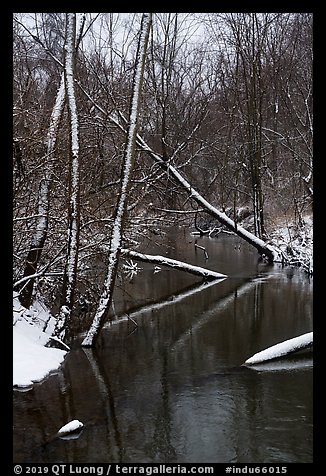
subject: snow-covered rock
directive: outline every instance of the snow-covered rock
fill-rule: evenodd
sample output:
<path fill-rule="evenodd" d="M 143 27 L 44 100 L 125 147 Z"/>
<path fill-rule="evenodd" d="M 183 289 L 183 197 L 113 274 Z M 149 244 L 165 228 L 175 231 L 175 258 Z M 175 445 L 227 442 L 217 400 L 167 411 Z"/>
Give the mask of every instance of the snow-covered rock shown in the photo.
<path fill-rule="evenodd" d="M 63 426 L 59 429 L 58 433 L 59 437 L 61 434 L 67 435 L 66 434 L 78 431 L 82 429 L 84 425 L 83 424 L 83 423 L 76 419 L 69 422 Z"/>

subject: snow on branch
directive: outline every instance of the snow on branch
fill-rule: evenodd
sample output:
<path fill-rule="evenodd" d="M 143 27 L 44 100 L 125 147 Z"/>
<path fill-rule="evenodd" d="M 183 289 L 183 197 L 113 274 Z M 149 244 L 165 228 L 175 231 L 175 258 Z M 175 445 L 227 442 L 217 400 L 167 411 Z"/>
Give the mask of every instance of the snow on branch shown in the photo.
<path fill-rule="evenodd" d="M 212 216 L 218 219 L 222 224 L 252 245 L 262 254 L 267 256 L 270 261 L 278 261 L 278 251 L 273 247 L 240 226 L 235 224 L 235 222 L 224 213 L 220 211 L 210 203 L 198 192 L 191 185 L 186 179 L 176 168 L 169 164 L 168 164 L 146 144 L 144 140 L 138 135 L 137 138 L 137 144 L 146 152 L 182 186 L 188 191 L 192 199 L 196 201 L 201 206 Z"/>
<path fill-rule="evenodd" d="M 65 90 L 67 97 L 67 103 L 69 115 L 70 129 L 70 166 L 69 187 L 68 234 L 67 240 L 68 246 L 64 281 L 63 298 L 60 309 L 55 331 L 55 335 L 59 336 L 64 339 L 66 328 L 70 318 L 72 306 L 76 276 L 79 247 L 80 207 L 79 200 L 80 192 L 79 135 L 78 115 L 76 99 L 74 78 L 75 74 L 75 59 L 76 13 L 66 13 L 66 38 L 65 47 L 64 70 Z"/>
<path fill-rule="evenodd" d="M 160 166 L 168 173 L 182 186 L 190 193 L 190 196 L 212 216 L 216 218 L 225 226 L 256 248 L 261 254 L 266 256 L 271 262 L 275 261 L 282 262 L 282 255 L 276 247 L 269 244 L 260 239 L 242 227 L 238 225 L 224 213 L 220 211 L 206 200 L 202 195 L 198 193 L 186 179 L 180 173 L 177 169 L 170 164 L 170 161 L 165 161 L 159 154 L 155 153 L 152 149 L 138 133 L 136 139 L 137 146 L 141 148 L 145 152 Z M 85 89 L 78 80 L 75 79 L 76 84 L 96 109 L 106 116 L 110 122 L 116 126 L 127 135 L 127 127 L 129 122 L 119 109 L 113 114 L 107 115 L 107 113 L 93 98 Z M 135 112 L 131 110 L 133 117 Z M 122 125 L 120 121 L 124 122 Z"/>

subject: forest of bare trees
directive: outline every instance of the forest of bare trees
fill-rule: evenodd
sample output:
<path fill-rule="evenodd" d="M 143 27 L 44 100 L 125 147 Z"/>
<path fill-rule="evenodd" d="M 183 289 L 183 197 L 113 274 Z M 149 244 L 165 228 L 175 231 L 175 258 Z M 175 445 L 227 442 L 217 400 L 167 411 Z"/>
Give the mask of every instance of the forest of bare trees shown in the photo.
<path fill-rule="evenodd" d="M 313 196 L 312 15 L 307 13 L 164 13 L 160 14 L 76 13 L 16 13 L 13 20 L 13 135 L 14 289 L 19 292 L 21 303 L 28 308 L 37 294 L 45 298 L 57 316 L 56 335 L 63 339 L 76 303 L 86 287 L 98 300 L 97 315 L 100 324 L 110 302 L 110 284 L 117 271 L 121 249 L 133 249 L 134 238 L 153 224 L 161 227 L 178 221 L 192 227 L 198 211 L 202 220 L 209 216 L 243 237 L 270 261 L 277 260 L 278 252 L 269 243 L 270 234 L 282 218 L 301 226 L 305 214 L 311 214 Z M 90 282 L 85 268 L 106 250 L 108 273 L 104 286 Z M 253 215 L 253 226 L 249 231 L 237 224 L 238 211 L 245 208 Z M 92 345 L 94 335 L 91 331 L 84 345 Z"/>

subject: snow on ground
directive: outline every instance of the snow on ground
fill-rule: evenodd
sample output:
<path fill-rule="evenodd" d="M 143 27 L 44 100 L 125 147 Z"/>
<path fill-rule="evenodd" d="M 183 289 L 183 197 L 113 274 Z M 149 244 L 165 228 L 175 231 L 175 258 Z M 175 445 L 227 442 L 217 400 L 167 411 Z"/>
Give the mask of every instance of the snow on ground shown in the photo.
<path fill-rule="evenodd" d="M 13 337 L 13 385 L 21 387 L 28 386 L 43 379 L 52 371 L 57 369 L 63 361 L 67 351 L 45 347 L 51 336 L 50 330 L 43 332 L 51 318 L 50 314 L 43 304 L 37 301 L 27 310 L 21 305 L 18 299 L 18 295 L 14 292 L 13 307 L 14 318 Z"/>

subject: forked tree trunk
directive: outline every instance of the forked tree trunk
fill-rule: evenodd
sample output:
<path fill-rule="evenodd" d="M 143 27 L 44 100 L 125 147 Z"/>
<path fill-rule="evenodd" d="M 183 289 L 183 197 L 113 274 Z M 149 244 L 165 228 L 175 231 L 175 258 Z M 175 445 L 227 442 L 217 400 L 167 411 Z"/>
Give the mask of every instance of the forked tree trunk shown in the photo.
<path fill-rule="evenodd" d="M 64 72 L 61 73 L 60 85 L 57 94 L 55 104 L 52 111 L 47 137 L 47 161 L 45 167 L 45 172 L 43 177 L 40 181 L 39 186 L 37 212 L 37 221 L 34 234 L 28 254 L 26 259 L 24 272 L 22 280 L 22 286 L 20 292 L 20 302 L 27 308 L 31 305 L 32 301 L 34 283 L 37 275 L 37 270 L 47 236 L 50 193 L 52 180 L 52 169 L 50 165 L 54 155 L 57 138 L 58 130 L 65 102 L 65 79 Z M 85 15 L 80 25 L 79 35 L 76 45 L 76 51 L 81 40 L 85 21 Z M 44 47 L 47 54 L 49 52 L 39 39 L 37 41 Z M 29 275 L 31 279 L 23 279 L 28 277 Z"/>
<path fill-rule="evenodd" d="M 98 307 L 96 311 L 95 316 L 86 336 L 82 342 L 82 346 L 89 347 L 93 346 L 96 342 L 100 331 L 104 324 L 106 316 L 111 305 L 117 270 L 119 262 L 120 250 L 125 216 L 128 199 L 128 193 L 130 188 L 132 171 L 135 158 L 135 149 L 137 129 L 137 123 L 146 54 L 149 33 L 151 25 L 151 14 L 143 14 L 141 24 L 133 81 L 133 85 L 129 117 L 129 123 L 125 150 L 124 154 L 121 189 L 116 209 L 112 232 L 106 278 Z"/>
<path fill-rule="evenodd" d="M 50 192 L 52 177 L 50 162 L 53 158 L 59 125 L 64 106 L 65 96 L 64 75 L 62 74 L 59 88 L 57 94 L 55 104 L 52 111 L 47 137 L 47 160 L 44 175 L 39 184 L 37 214 L 37 221 L 35 230 L 25 264 L 24 277 L 32 276 L 36 273 L 47 235 Z M 20 302 L 24 307 L 29 308 L 31 304 L 35 277 L 31 277 L 29 280 L 25 281 L 20 293 Z"/>

